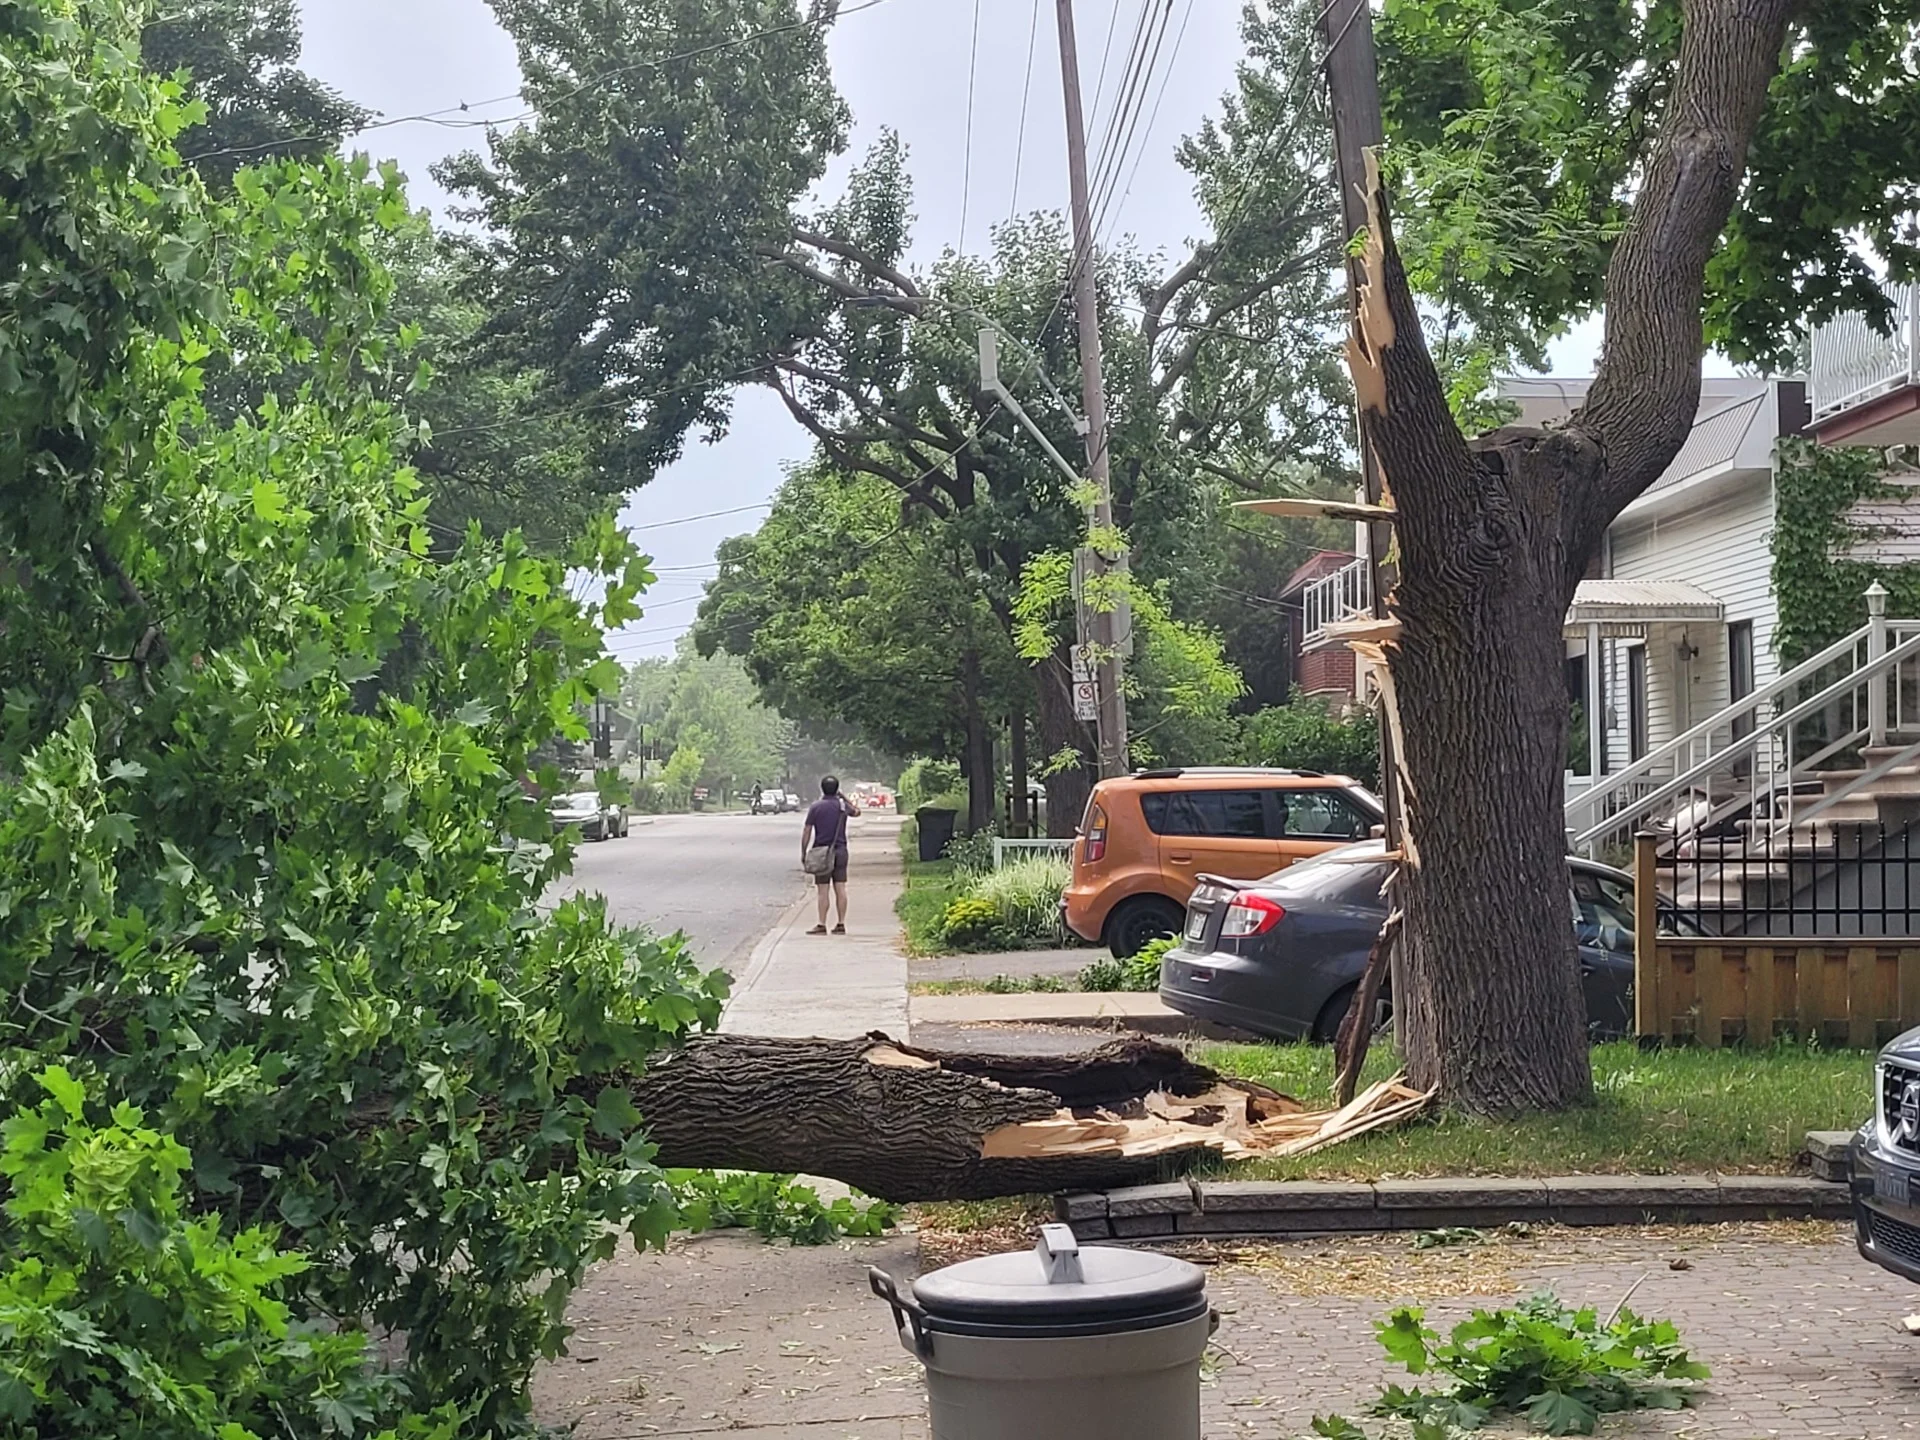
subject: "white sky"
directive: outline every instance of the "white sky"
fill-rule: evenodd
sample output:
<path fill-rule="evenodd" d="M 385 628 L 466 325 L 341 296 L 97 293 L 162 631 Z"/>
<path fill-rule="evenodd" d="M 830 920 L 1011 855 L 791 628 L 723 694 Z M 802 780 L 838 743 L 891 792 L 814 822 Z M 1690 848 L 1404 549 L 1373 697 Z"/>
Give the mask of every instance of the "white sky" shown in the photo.
<path fill-rule="evenodd" d="M 927 261 L 961 240 L 964 207 L 966 248 L 983 248 L 989 227 L 1013 208 L 1016 154 L 1020 208 L 1065 208 L 1066 188 L 1060 73 L 1052 5 L 1043 0 L 977 0 L 978 44 L 974 52 L 975 5 L 963 0 L 885 0 L 839 20 L 829 42 L 836 80 L 854 115 L 850 162 L 887 126 L 899 130 L 908 147 L 916 194 L 916 261 Z M 298 0 L 304 24 L 304 68 L 385 119 L 473 104 L 475 116 L 513 113 L 519 103 L 479 104 L 510 95 L 520 83 L 512 45 L 483 0 Z M 770 393 L 749 388 L 736 401 L 730 434 L 715 446 L 698 445 L 628 501 L 622 517 L 655 560 L 661 583 L 647 596 L 648 614 L 610 641 L 622 659 L 667 654 L 691 622 L 719 540 L 754 528 L 780 480 L 783 466 L 804 457 L 807 438 Z M 1133 178 L 1102 228 L 1103 239 L 1129 232 L 1151 249 L 1184 253 L 1199 216 L 1173 152 L 1179 138 L 1216 110 L 1239 58 L 1238 0 L 1172 0 L 1175 7 L 1148 106 L 1125 166 Z M 1099 137 L 1143 0 L 1078 0 L 1079 49 L 1090 136 Z M 355 146 L 401 162 L 415 200 L 443 214 L 448 199 L 427 173 L 433 160 L 483 142 L 483 131 L 403 122 L 371 130 Z M 1597 322 L 1554 347 L 1556 373 L 1587 373 L 1597 350 Z M 971 144 L 968 138 L 969 70 L 973 70 Z M 844 174 L 844 163 L 827 179 L 830 190 Z"/>

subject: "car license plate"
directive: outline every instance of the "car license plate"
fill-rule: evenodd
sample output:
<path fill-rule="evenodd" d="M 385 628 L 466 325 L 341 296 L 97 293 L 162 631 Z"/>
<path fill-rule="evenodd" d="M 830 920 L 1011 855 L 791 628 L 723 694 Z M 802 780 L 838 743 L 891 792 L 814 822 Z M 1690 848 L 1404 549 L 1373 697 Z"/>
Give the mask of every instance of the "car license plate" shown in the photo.
<path fill-rule="evenodd" d="M 1908 1175 L 1903 1172 L 1875 1167 L 1874 1173 L 1874 1191 L 1876 1198 L 1909 1207 L 1912 1203 Z"/>
<path fill-rule="evenodd" d="M 1203 936 L 1206 926 L 1207 912 L 1201 911 L 1196 911 L 1189 914 L 1185 929 L 1185 939 L 1197 941 Z"/>

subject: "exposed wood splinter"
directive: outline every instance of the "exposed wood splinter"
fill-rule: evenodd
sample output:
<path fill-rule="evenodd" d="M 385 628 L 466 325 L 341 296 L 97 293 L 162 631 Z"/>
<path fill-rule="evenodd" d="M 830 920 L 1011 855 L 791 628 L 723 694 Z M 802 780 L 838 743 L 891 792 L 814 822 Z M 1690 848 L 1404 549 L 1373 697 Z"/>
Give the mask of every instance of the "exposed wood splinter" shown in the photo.
<path fill-rule="evenodd" d="M 1391 506 L 1309 497 L 1285 497 L 1249 500 L 1232 502 L 1232 508 L 1249 510 L 1268 515 L 1293 518 L 1329 518 L 1371 523 L 1392 523 L 1398 514 Z"/>

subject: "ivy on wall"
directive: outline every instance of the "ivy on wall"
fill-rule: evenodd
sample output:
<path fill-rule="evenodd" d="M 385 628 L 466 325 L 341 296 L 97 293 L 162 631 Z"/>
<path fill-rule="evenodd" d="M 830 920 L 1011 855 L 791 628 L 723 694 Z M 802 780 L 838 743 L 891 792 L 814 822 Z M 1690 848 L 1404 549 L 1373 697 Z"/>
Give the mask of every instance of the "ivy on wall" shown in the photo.
<path fill-rule="evenodd" d="M 1888 482 L 1889 452 L 1873 447 L 1826 448 L 1802 437 L 1779 442 L 1772 549 L 1772 582 L 1779 610 L 1775 646 L 1784 665 L 1792 665 L 1856 629 L 1867 621 L 1864 593 L 1876 579 L 1889 591 L 1888 615 L 1903 617 L 1920 616 L 1920 564 L 1886 565 L 1845 558 L 1850 547 L 1874 533 L 1851 518 L 1856 503 L 1903 494 L 1906 488 Z"/>

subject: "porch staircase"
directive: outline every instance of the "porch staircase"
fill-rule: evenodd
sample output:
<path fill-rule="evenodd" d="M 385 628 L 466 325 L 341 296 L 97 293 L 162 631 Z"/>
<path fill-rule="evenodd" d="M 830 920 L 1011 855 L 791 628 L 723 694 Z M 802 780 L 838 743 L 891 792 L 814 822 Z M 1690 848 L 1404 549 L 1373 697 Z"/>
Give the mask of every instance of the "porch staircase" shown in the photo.
<path fill-rule="evenodd" d="M 1844 863 L 1881 844 L 1882 837 L 1920 820 L 1920 620 L 1886 620 L 1884 589 L 1868 591 L 1869 623 L 1764 687 L 1569 799 L 1565 818 L 1572 850 L 1596 859 L 1622 852 L 1640 832 L 1653 831 L 1673 862 L 1670 901 L 1705 915 L 1758 911 L 1803 891 Z"/>

